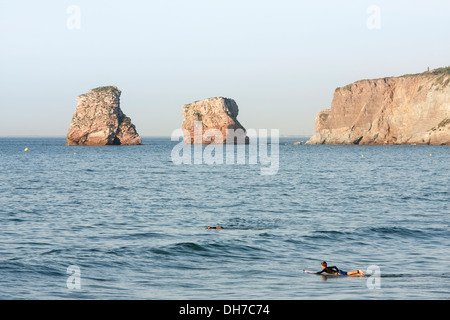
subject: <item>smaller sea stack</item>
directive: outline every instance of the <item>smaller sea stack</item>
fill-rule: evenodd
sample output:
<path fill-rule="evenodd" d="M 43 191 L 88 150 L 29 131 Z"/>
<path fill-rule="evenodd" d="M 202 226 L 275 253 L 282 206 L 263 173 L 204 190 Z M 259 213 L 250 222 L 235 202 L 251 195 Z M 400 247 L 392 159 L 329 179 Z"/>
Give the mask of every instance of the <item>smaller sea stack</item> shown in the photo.
<path fill-rule="evenodd" d="M 249 144 L 249 139 L 246 133 L 246 129 L 241 125 L 237 119 L 239 108 L 235 101 L 232 99 L 221 97 L 216 97 L 194 102 L 183 106 L 183 122 L 182 127 L 185 131 L 185 135 L 184 139 L 186 144 L 208 144 L 212 143 L 221 144 L 231 143 L 236 144 Z"/>

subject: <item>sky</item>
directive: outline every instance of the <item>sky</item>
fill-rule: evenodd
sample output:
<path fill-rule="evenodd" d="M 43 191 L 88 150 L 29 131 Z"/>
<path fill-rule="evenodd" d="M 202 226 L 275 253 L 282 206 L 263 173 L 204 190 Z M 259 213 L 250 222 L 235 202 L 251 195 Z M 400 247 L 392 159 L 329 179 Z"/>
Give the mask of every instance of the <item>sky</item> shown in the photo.
<path fill-rule="evenodd" d="M 316 112 L 330 107 L 335 89 L 358 80 L 402 75 L 450 65 L 450 1 L 444 0 L 349 0 L 345 1 L 257 0 L 149 0 L 145 1 L 89 0 L 1 1 L 0 9 L 0 136 L 65 136 L 76 108 L 75 98 L 93 88 L 106 85 L 115 85 L 122 91 L 121 108 L 132 120 L 141 136 L 168 136 L 182 125 L 182 105 L 211 97 L 221 96 L 234 99 L 239 107 L 238 119 L 246 129 L 279 129 L 281 135 L 313 135 Z"/>

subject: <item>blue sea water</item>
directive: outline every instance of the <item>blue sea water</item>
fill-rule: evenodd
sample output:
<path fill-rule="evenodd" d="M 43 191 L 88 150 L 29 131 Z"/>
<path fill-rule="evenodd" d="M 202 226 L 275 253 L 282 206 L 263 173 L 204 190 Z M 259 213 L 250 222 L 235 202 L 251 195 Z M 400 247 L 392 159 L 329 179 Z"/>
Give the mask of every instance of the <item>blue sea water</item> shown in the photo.
<path fill-rule="evenodd" d="M 358 299 L 450 299 L 450 249 L 449 208 L 450 148 L 445 146 L 293 146 L 294 139 L 281 138 L 279 148 L 279 169 L 276 175 L 260 175 L 260 165 L 175 165 L 170 158 L 175 143 L 168 138 L 149 138 L 140 146 L 68 147 L 63 138 L 0 138 L 0 299 Z M 380 272 L 367 277 L 325 277 L 304 273 L 304 269 L 319 270 L 323 260 L 346 271 L 360 269 Z M 68 266 L 76 266 L 80 272 L 75 282 Z M 208 225 L 226 227 L 222 230 L 205 229 Z"/>

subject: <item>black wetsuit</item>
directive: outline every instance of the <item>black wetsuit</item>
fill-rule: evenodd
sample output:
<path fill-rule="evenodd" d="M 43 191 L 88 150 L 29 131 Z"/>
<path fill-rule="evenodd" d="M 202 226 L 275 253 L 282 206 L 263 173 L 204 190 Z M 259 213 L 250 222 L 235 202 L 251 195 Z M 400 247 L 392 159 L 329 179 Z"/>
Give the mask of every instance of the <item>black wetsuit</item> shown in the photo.
<path fill-rule="evenodd" d="M 317 273 L 319 273 L 319 274 L 323 273 L 332 274 L 338 274 L 340 272 L 338 268 L 336 266 L 333 266 L 329 267 L 323 268 L 323 270 Z"/>

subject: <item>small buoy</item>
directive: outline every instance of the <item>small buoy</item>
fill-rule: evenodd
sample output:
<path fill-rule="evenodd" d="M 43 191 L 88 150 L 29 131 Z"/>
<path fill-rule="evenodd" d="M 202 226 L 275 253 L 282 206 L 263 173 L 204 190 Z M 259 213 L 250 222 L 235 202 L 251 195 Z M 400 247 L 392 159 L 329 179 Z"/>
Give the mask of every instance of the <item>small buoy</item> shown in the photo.
<path fill-rule="evenodd" d="M 432 154 L 429 155 L 432 156 Z"/>
<path fill-rule="evenodd" d="M 364 155 L 361 155 L 361 157 L 364 157 Z"/>
<path fill-rule="evenodd" d="M 26 148 L 24 150 L 25 152 L 29 150 L 30 149 Z"/>

